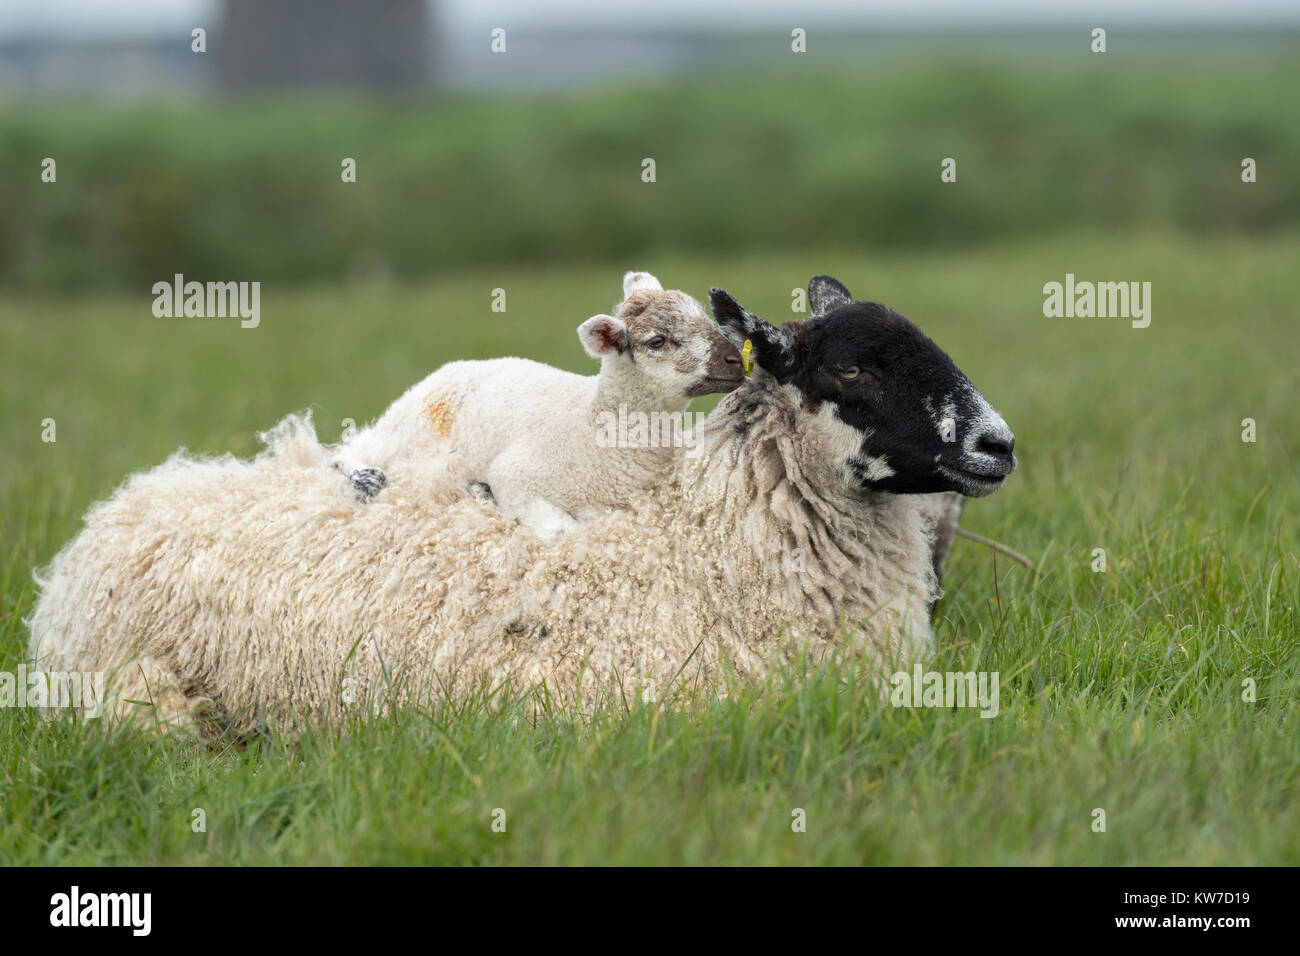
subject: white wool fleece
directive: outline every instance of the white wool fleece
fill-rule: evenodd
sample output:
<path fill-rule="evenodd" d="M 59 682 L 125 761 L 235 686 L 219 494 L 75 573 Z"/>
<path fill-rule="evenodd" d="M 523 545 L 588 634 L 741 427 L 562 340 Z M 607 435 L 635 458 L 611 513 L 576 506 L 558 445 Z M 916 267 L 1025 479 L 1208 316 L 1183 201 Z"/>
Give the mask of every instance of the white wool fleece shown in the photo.
<path fill-rule="evenodd" d="M 368 506 L 358 505 L 329 471 L 309 420 L 289 418 L 273 437 L 270 449 L 251 461 L 174 459 L 131 479 L 87 515 L 85 528 L 54 558 L 31 620 L 30 654 L 40 668 L 109 673 L 106 712 L 170 724 L 202 711 L 225 727 L 244 731 L 264 720 L 286 728 L 341 716 L 349 709 L 448 696 L 510 679 L 518 689 L 543 684 L 561 700 L 588 705 L 605 694 L 630 695 L 650 679 L 663 700 L 675 680 L 717 688 L 725 660 L 739 677 L 762 675 L 774 662 L 817 659 L 836 649 L 865 654 L 873 673 L 913 662 L 932 648 L 927 609 L 935 591 L 928 523 L 918 496 L 852 492 L 844 485 L 834 433 L 760 371 L 720 404 L 665 482 L 557 543 L 546 543 L 481 501 L 450 493 L 434 462 L 410 471 Z"/>

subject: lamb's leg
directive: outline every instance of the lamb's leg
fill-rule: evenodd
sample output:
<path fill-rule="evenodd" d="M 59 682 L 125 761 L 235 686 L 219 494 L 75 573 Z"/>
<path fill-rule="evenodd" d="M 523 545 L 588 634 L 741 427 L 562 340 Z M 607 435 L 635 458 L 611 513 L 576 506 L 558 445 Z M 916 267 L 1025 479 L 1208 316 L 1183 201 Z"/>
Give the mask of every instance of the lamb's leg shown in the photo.
<path fill-rule="evenodd" d="M 525 504 L 517 513 L 518 519 L 522 525 L 544 540 L 551 542 L 555 542 L 565 535 L 577 530 L 582 526 L 570 515 L 553 504 L 542 499 L 533 499 Z"/>
<path fill-rule="evenodd" d="M 489 485 L 482 482 L 472 482 L 467 489 L 470 497 L 489 503 L 496 503 L 503 514 L 514 517 L 525 527 L 544 540 L 553 542 L 578 529 L 581 524 L 561 508 L 543 499 L 535 498 L 508 507 L 497 501 Z"/>
<path fill-rule="evenodd" d="M 375 422 L 338 446 L 330 465 L 345 477 L 362 501 L 369 501 L 387 486 L 385 471 L 394 461 L 414 455 L 430 455 L 445 452 L 450 426 L 450 399 L 445 399 L 434 381 L 435 373 L 401 397 Z"/>
<path fill-rule="evenodd" d="M 495 503 L 495 499 L 488 483 L 475 481 L 469 484 L 466 489 L 471 498 L 491 503 Z"/>
<path fill-rule="evenodd" d="M 340 446 L 334 458 L 330 462 L 330 467 L 345 478 L 360 501 L 367 502 L 379 494 L 387 485 L 387 478 L 382 468 L 371 463 L 366 454 L 367 448 L 373 442 L 365 441 L 369 437 L 367 433 L 378 427 L 378 423 L 355 436 L 353 440 Z"/>
<path fill-rule="evenodd" d="M 359 501 L 365 503 L 376 497 L 387 485 L 387 477 L 381 469 L 365 465 L 355 457 L 344 452 L 336 456 L 330 463 L 330 467 L 345 477 Z"/>
<path fill-rule="evenodd" d="M 393 442 L 386 440 L 385 432 L 390 429 L 387 413 L 383 418 L 358 432 L 338 446 L 335 454 L 330 463 L 331 467 L 349 479 L 356 472 L 369 469 L 382 470 L 395 450 Z"/>
<path fill-rule="evenodd" d="M 515 446 L 496 456 L 486 470 L 485 477 L 500 511 L 505 515 L 517 518 L 521 524 L 539 537 L 552 542 L 581 527 L 574 517 L 557 505 L 540 495 L 538 489 L 545 487 L 529 449 Z"/>
<path fill-rule="evenodd" d="M 377 423 L 340 446 L 329 465 L 346 479 L 360 501 L 367 502 L 379 494 L 387 485 L 387 478 L 382 468 L 392 454 L 383 455 L 382 462 L 373 456 L 384 451 L 377 446 L 373 432 L 381 426 Z"/>
<path fill-rule="evenodd" d="M 378 495 L 387 485 L 387 478 L 382 470 L 367 467 L 354 470 L 349 476 L 349 481 L 356 493 L 359 500 L 368 502 Z"/>
<path fill-rule="evenodd" d="M 330 466 L 345 477 L 360 501 L 367 502 L 376 497 L 388 484 L 383 468 L 404 449 L 412 444 L 416 438 L 410 398 L 405 397 L 376 422 L 339 446 Z"/>

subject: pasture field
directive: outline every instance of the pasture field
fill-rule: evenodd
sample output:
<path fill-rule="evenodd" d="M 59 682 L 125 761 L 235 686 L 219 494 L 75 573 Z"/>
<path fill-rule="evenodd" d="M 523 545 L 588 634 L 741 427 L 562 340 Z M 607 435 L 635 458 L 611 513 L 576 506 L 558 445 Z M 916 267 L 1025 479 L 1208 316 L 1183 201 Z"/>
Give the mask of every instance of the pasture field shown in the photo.
<path fill-rule="evenodd" d="M 769 321 L 790 318 L 791 289 L 823 271 L 907 314 L 947 350 L 1016 431 L 1020 468 L 997 495 L 969 504 L 963 523 L 1032 557 L 1036 575 L 968 540 L 957 541 L 938 615 L 936 669 L 1000 672 L 1000 713 L 990 720 L 971 709 L 893 709 L 838 673 L 785 674 L 687 713 L 637 704 L 627 713 L 523 715 L 519 704 L 441 703 L 294 741 L 272 738 L 214 744 L 114 730 L 100 721 L 43 723 L 30 709 L 0 708 L 0 864 L 564 863 L 1300 864 L 1300 610 L 1300 409 L 1296 408 L 1299 234 L 1204 238 L 1173 230 L 1096 230 L 920 251 L 838 242 L 804 251 L 654 255 L 541 269 L 503 265 L 409 281 L 367 277 L 337 284 L 263 285 L 260 327 L 242 330 L 235 319 L 155 319 L 146 283 L 133 293 L 0 293 L 0 671 L 21 663 L 37 568 L 77 531 L 83 513 L 132 471 L 155 465 L 182 444 L 195 453 L 255 453 L 257 433 L 291 411 L 312 407 L 322 439 L 336 441 L 344 418 L 365 422 L 429 369 L 454 358 L 520 354 L 591 372 L 573 330 L 617 298 L 623 268 L 644 268 L 699 297 L 720 284 Z M 1065 277 L 1152 281 L 1152 325 L 1134 330 L 1125 319 L 1045 319 L 1042 285 Z M 492 288 L 507 289 L 507 313 L 490 312 Z M 806 810 L 807 832 L 791 832 L 794 809 Z M 507 832 L 492 832 L 493 809 L 506 810 Z M 42 420 L 55 419 L 56 442 L 42 442 Z M 1106 810 L 1106 832 L 1093 832 L 1094 808 Z M 1245 418 L 1255 421 L 1257 441 L 1241 440 Z M 1105 549 L 1107 571 L 1093 571 L 1095 548 Z M 206 830 L 193 831 L 193 810 L 204 810 Z"/>
<path fill-rule="evenodd" d="M 351 274 L 416 278 L 539 261 L 559 269 L 649 253 L 712 256 L 841 246 L 879 251 L 956 249 L 1072 229 L 1164 230 L 1202 237 L 1287 231 L 1300 222 L 1300 132 L 1292 92 L 1300 86 L 1300 32 L 1279 30 L 1162 38 L 1116 32 L 1105 56 L 1090 54 L 1075 32 L 1007 38 L 846 36 L 839 51 L 798 58 L 782 51 L 659 86 L 621 85 L 551 93 L 492 95 L 445 91 L 420 101 L 384 103 L 343 97 L 162 102 L 137 105 L 6 103 L 0 123 L 0 283 L 27 291 L 134 289 L 178 272 L 204 280 L 316 281 Z M 1239 169 L 1247 155 L 1258 163 L 1258 181 L 1243 189 Z M 37 163 L 57 157 L 57 185 L 41 182 Z M 939 187 L 940 161 L 956 158 L 957 182 Z M 340 184 L 341 157 L 357 160 L 356 183 Z M 654 184 L 640 180 L 646 157 L 657 162 Z"/>

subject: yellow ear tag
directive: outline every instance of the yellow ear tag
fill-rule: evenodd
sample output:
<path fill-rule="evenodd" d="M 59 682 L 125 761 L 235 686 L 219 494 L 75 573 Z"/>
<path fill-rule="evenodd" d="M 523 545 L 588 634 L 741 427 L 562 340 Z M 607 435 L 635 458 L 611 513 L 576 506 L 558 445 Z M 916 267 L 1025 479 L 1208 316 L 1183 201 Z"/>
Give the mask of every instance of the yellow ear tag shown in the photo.
<path fill-rule="evenodd" d="M 751 358 L 751 354 L 753 349 L 752 340 L 746 339 L 743 345 L 741 352 L 742 365 L 744 373 L 747 377 L 751 375 L 753 370 L 753 363 Z"/>

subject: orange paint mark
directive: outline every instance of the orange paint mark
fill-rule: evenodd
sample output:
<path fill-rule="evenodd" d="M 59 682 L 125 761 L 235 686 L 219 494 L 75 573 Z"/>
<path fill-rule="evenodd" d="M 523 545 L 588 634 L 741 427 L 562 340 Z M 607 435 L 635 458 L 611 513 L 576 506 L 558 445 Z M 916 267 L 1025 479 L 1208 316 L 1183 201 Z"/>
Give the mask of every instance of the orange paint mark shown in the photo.
<path fill-rule="evenodd" d="M 424 409 L 430 422 L 439 435 L 449 438 L 453 421 L 452 410 L 448 404 L 435 396 L 431 395 L 425 400 Z"/>

